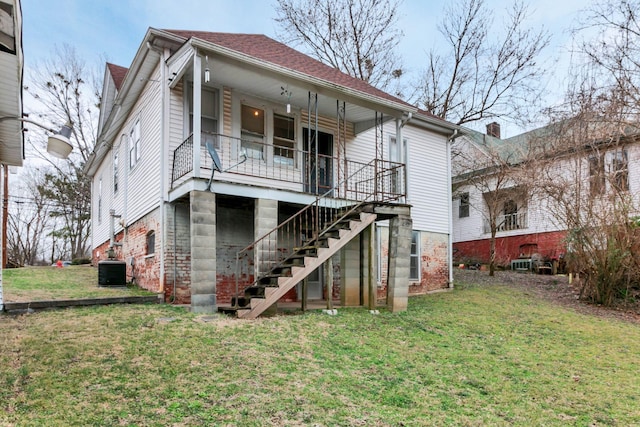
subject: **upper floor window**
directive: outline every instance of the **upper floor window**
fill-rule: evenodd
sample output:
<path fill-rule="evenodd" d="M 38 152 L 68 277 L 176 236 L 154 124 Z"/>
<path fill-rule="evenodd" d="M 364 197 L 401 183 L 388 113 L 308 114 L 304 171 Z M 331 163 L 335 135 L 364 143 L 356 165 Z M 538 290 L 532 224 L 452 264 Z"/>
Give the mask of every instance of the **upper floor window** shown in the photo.
<path fill-rule="evenodd" d="M 469 193 L 467 192 L 460 195 L 459 214 L 459 218 L 462 218 L 469 217 L 469 209 L 470 205 L 469 198 Z"/>
<path fill-rule="evenodd" d="M 626 150 L 620 150 L 612 153 L 611 169 L 612 175 L 612 183 L 615 188 L 619 191 L 625 191 L 629 190 L 628 175 L 628 158 Z"/>
<path fill-rule="evenodd" d="M 100 178 L 98 182 L 98 196 L 97 211 L 97 215 L 98 223 L 101 223 L 102 217 L 102 178 Z"/>
<path fill-rule="evenodd" d="M 293 117 L 274 114 L 273 123 L 274 121 L 274 137 L 273 141 L 274 149 L 274 163 L 294 166 L 295 142 L 295 121 Z"/>
<path fill-rule="evenodd" d="M 201 145 L 205 145 L 209 141 L 216 149 L 220 149 L 220 142 L 218 137 L 219 129 L 219 114 L 218 91 L 210 88 L 204 88 L 201 92 Z M 193 86 L 190 84 L 189 101 L 189 133 L 193 133 Z"/>
<path fill-rule="evenodd" d="M 604 159 L 600 156 L 594 156 L 589 158 L 589 180 L 590 192 L 591 196 L 595 196 L 600 195 L 605 191 Z"/>
<path fill-rule="evenodd" d="M 113 154 L 113 191 L 115 194 L 118 190 L 118 184 L 119 176 L 118 178 L 119 164 L 119 147 L 116 147 Z"/>
<path fill-rule="evenodd" d="M 130 131 L 129 138 L 129 165 L 131 169 L 136 165 L 140 158 L 141 153 L 140 128 L 140 120 L 138 119 Z"/>
<path fill-rule="evenodd" d="M 241 105 L 241 131 L 242 147 L 246 152 L 247 158 L 260 160 L 264 159 L 265 116 L 263 109 L 251 107 L 246 105 Z"/>

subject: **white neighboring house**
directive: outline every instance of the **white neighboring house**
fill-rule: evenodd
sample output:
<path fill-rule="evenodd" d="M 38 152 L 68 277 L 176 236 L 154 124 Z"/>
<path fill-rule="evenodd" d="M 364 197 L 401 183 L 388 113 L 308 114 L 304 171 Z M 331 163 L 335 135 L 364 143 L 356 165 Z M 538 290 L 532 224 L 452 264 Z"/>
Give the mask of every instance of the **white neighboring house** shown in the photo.
<path fill-rule="evenodd" d="M 449 139 L 457 126 L 420 111 L 405 102 L 262 35 L 148 29 L 129 69 L 106 64 L 98 143 L 85 169 L 92 177 L 92 235 L 94 263 L 105 260 L 111 246 L 117 259 L 126 261 L 127 277 L 145 288 L 164 294 L 167 300 L 191 304 L 192 310 L 206 312 L 233 303 L 239 316 L 254 317 L 278 300 L 337 299 L 343 305 L 371 305 L 383 298 L 393 311 L 406 309 L 408 295 L 451 287 L 451 201 Z"/>
<path fill-rule="evenodd" d="M 535 257 L 553 266 L 561 265 L 566 249 L 567 228 L 554 212 L 557 208 L 549 198 L 524 186 L 507 184 L 500 187 L 500 191 L 503 195 L 502 211 L 497 219 L 496 250 L 496 264 L 508 267 L 516 266 L 511 262 Z M 640 175 L 633 166 L 640 163 L 640 148 L 633 137 L 627 141 L 609 145 L 605 142 L 593 142 L 577 151 L 562 149 L 544 157 L 547 166 L 546 178 L 567 184 L 563 190 L 567 195 L 578 194 L 588 198 L 600 198 L 611 194 L 615 189 L 633 195 L 640 191 Z M 482 191 L 465 181 L 466 171 L 459 170 L 452 179 L 455 190 L 452 204 L 454 262 L 462 264 L 489 263 L 490 228 L 487 219 L 487 202 Z M 562 135 L 551 126 L 538 129 L 506 139 L 500 139 L 500 128 L 496 122 L 487 126 L 487 135 L 466 129 L 456 141 L 456 149 L 475 150 L 479 156 L 497 152 L 526 152 L 532 144 L 544 145 Z M 573 184 L 582 186 L 583 190 L 572 188 Z M 545 185 L 540 181 L 533 185 Z M 456 170 L 455 159 L 453 169 Z"/>
<path fill-rule="evenodd" d="M 2 83 L 0 87 L 0 164 L 2 164 L 4 173 L 0 177 L 0 198 L 4 198 L 5 187 L 4 182 L 6 178 L 8 167 L 13 166 L 22 166 L 24 155 L 23 124 L 14 118 L 23 116 L 22 93 L 23 59 L 22 42 L 22 16 L 20 0 L 0 0 L 0 73 L 2 77 Z M 2 265 L 0 265 L 0 313 L 4 308 L 2 282 Z M 2 253 L 2 248 L 0 248 L 0 256 Z M 1 220 L 0 225 L 5 223 Z M 1 230 L 3 234 L 6 230 Z"/>

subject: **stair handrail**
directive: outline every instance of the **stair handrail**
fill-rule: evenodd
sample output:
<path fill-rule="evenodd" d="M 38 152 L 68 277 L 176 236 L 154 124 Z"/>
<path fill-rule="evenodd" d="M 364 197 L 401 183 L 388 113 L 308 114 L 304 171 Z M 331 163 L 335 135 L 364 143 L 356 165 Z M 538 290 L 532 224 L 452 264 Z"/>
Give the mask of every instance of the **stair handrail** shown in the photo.
<path fill-rule="evenodd" d="M 364 204 L 371 201 L 370 199 L 377 196 L 379 192 L 378 186 L 374 185 L 372 190 L 361 200 L 356 201 L 350 205 L 348 200 L 341 201 L 341 208 L 350 208 L 337 218 L 331 221 L 320 230 L 320 219 L 319 215 L 321 206 L 321 201 L 330 199 L 336 191 L 341 186 L 360 173 L 365 169 L 373 166 L 375 171 L 373 179 L 377 180 L 377 174 L 382 172 L 378 172 L 378 159 L 374 159 L 346 177 L 323 194 L 316 196 L 313 202 L 308 204 L 295 214 L 259 238 L 236 253 L 235 295 L 236 297 L 234 306 L 238 308 L 239 282 L 241 274 L 240 267 L 240 259 L 247 256 L 250 250 L 254 250 L 260 246 L 260 243 L 276 233 L 276 238 L 278 232 L 293 224 L 306 214 L 311 212 L 311 217 L 313 221 L 312 237 L 306 240 L 317 245 L 320 237 L 339 222 L 343 220 Z M 254 279 L 248 287 L 255 285 L 264 275 L 269 269 L 265 269 L 265 272 L 260 272 L 258 264 L 259 261 L 254 254 Z M 290 259 L 286 257 L 273 263 L 273 266 Z"/>

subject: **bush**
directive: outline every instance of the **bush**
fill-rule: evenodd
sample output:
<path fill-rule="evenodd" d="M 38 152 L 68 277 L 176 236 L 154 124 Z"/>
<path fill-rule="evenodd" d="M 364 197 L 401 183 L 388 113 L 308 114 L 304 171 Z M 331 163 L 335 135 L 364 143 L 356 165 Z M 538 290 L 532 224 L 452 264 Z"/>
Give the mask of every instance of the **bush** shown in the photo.
<path fill-rule="evenodd" d="M 72 265 L 78 265 L 91 264 L 91 259 L 86 257 L 82 257 L 84 258 L 76 258 L 72 260 Z"/>

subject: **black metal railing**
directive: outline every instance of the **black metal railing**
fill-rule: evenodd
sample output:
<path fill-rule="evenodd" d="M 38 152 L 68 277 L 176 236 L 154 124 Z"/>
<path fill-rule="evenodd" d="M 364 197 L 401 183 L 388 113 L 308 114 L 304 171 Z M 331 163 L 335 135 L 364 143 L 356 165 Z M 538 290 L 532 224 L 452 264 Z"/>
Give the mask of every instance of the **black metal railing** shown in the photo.
<path fill-rule="evenodd" d="M 405 164 L 376 159 L 368 163 L 347 160 L 280 145 L 275 145 L 261 141 L 257 138 L 245 139 L 203 132 L 201 136 L 200 159 L 201 176 L 208 177 L 212 169 L 212 161 L 204 145 L 206 141 L 213 145 L 222 163 L 222 169 L 231 174 L 262 178 L 299 185 L 296 190 L 314 194 L 324 194 L 328 192 L 330 197 L 358 201 L 374 193 L 377 200 L 385 202 L 403 200 L 405 193 Z M 191 135 L 173 152 L 172 188 L 178 185 L 189 173 L 193 172 L 193 135 Z M 234 180 L 231 176 L 223 179 Z"/>

